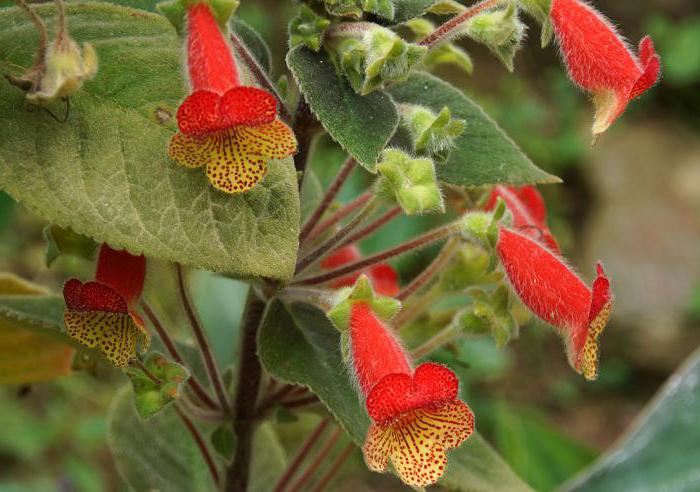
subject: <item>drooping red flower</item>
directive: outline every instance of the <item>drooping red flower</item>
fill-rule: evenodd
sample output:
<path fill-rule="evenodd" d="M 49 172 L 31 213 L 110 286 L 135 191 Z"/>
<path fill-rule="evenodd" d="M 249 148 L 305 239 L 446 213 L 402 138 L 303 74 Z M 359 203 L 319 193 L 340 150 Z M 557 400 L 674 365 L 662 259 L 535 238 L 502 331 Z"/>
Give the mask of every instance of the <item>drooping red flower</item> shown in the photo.
<path fill-rule="evenodd" d="M 139 301 L 144 284 L 146 265 L 145 257 L 132 255 L 125 251 L 115 251 L 104 243 L 101 248 L 94 281 L 84 283 L 77 279 L 69 279 L 64 286 L 63 293 L 66 304 L 64 319 L 68 335 L 89 348 L 96 348 L 111 362 L 118 367 L 125 367 L 135 355 L 139 338 L 143 337 L 143 346 L 148 347 L 149 335 L 142 320 L 134 310 Z"/>
<path fill-rule="evenodd" d="M 660 74 L 660 57 L 656 54 L 651 38 L 647 36 L 642 39 L 639 46 L 638 55 L 633 54 L 626 42 L 622 39 L 608 19 L 590 5 L 580 0 L 552 0 L 550 14 L 556 36 L 571 79 L 579 86 L 593 95 L 596 113 L 592 131 L 595 138 L 606 130 L 625 110 L 629 102 L 641 95 L 656 83 Z"/>
<path fill-rule="evenodd" d="M 435 483 L 447 468 L 447 450 L 458 446 L 470 436 L 474 429 L 474 416 L 468 406 L 458 399 L 458 381 L 454 373 L 444 366 L 427 362 L 413 370 L 409 359 L 392 333 L 373 312 L 368 303 L 358 302 L 352 305 L 349 330 L 351 359 L 359 387 L 366 400 L 366 408 L 372 420 L 363 448 L 366 463 L 372 471 L 385 472 L 390 459 L 403 483 L 416 487 L 424 487 Z"/>
<path fill-rule="evenodd" d="M 493 190 L 484 208 L 488 211 L 492 211 L 496 206 L 498 198 L 502 198 L 513 217 L 513 228 L 541 242 L 555 252 L 560 252 L 559 247 L 546 222 L 547 216 L 547 210 L 543 199 L 536 187 L 529 185 L 520 187 L 497 185 Z"/>
<path fill-rule="evenodd" d="M 328 284 L 332 288 L 352 287 L 361 274 L 367 274 L 376 292 L 383 296 L 394 297 L 400 290 L 398 274 L 394 268 L 387 263 L 380 263 L 369 267 L 364 270 L 336 280 Z M 359 250 L 356 246 L 351 244 L 339 249 L 320 262 L 321 268 L 329 270 L 334 269 L 361 259 L 361 254 Z"/>
<path fill-rule="evenodd" d="M 612 307 L 612 294 L 609 281 L 605 274 L 601 265 L 597 264 L 597 277 L 590 289 L 567 265 L 559 256 L 525 234 L 501 227 L 496 249 L 506 274 L 514 290 L 521 300 L 533 313 L 546 322 L 554 326 L 563 336 L 570 365 L 588 380 L 596 380 L 598 373 L 599 351 L 598 339 L 605 327 Z"/>
<path fill-rule="evenodd" d="M 188 69 L 192 92 L 179 107 L 177 114 L 179 130 L 171 139 L 169 150 L 170 156 L 181 165 L 193 168 L 205 166 L 208 177 L 214 187 L 228 193 L 238 193 L 250 190 L 264 177 L 269 159 L 280 159 L 296 153 L 297 144 L 292 130 L 277 118 L 277 100 L 273 95 L 262 89 L 246 86 L 241 86 L 237 66 L 229 45 L 223 35 L 209 6 L 204 3 L 195 3 L 187 8 L 188 29 L 187 50 Z"/>

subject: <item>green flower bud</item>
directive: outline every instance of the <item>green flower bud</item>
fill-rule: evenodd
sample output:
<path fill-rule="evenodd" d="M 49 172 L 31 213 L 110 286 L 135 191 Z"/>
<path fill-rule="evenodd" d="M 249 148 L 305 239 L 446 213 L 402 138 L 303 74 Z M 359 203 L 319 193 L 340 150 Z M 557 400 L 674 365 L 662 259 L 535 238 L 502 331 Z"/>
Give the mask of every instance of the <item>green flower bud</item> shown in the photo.
<path fill-rule="evenodd" d="M 153 351 L 143 363 L 150 372 L 159 382 L 155 381 L 138 367 L 128 366 L 127 373 L 133 386 L 136 409 L 141 419 L 146 420 L 155 415 L 181 395 L 183 385 L 189 377 L 189 373 L 186 368 L 176 363 L 168 361 L 163 355 Z"/>
<path fill-rule="evenodd" d="M 378 296 L 375 292 L 370 281 L 366 275 L 361 275 L 356 282 L 354 287 L 343 289 L 337 292 L 336 296 L 333 302 L 334 307 L 327 312 L 327 316 L 339 331 L 346 333 L 348 329 L 351 307 L 356 302 L 364 302 L 369 304 L 375 314 L 383 321 L 388 321 L 396 315 L 401 307 L 401 302 L 389 297 Z"/>
<path fill-rule="evenodd" d="M 454 0 L 439 0 L 427 9 L 427 12 L 438 15 L 448 15 L 459 14 L 468 8 Z"/>
<path fill-rule="evenodd" d="M 439 282 L 441 289 L 445 292 L 459 292 L 471 287 L 487 282 L 493 279 L 493 275 L 488 275 L 492 272 L 490 268 L 490 255 L 483 247 L 469 243 L 464 243 L 451 262 L 441 273 L 439 277 Z"/>
<path fill-rule="evenodd" d="M 331 15 L 343 17 L 350 17 L 358 19 L 362 17 L 363 12 L 358 0 L 323 0 L 325 5 L 326 11 Z"/>
<path fill-rule="evenodd" d="M 299 15 L 290 21 L 290 43 L 292 47 L 302 44 L 314 51 L 318 51 L 320 49 L 324 32 L 330 24 L 329 20 L 316 14 L 314 11 L 307 6 L 302 4 L 300 7 Z"/>
<path fill-rule="evenodd" d="M 476 15 L 465 24 L 463 31 L 469 37 L 486 46 L 499 58 L 509 71 L 513 71 L 513 58 L 519 49 L 524 38 L 526 27 L 519 19 L 517 9 L 512 2 L 507 8 L 484 12 Z"/>
<path fill-rule="evenodd" d="M 375 14 L 388 20 L 393 20 L 395 15 L 395 8 L 393 0 L 361 0 L 361 6 L 363 11 Z"/>
<path fill-rule="evenodd" d="M 444 65 L 449 64 L 457 66 L 468 74 L 473 73 L 473 63 L 471 58 L 468 53 L 451 42 L 443 42 L 429 50 L 424 57 L 421 64 L 430 69 L 438 65 Z M 434 24 L 423 17 L 410 20 L 404 24 L 411 29 L 418 39 L 422 39 L 433 32 L 435 28 Z"/>
<path fill-rule="evenodd" d="M 364 67 L 364 62 L 366 55 L 366 49 L 361 40 L 353 38 L 349 38 L 341 41 L 337 49 L 340 64 L 350 84 L 356 92 L 361 93 L 365 82 Z"/>
<path fill-rule="evenodd" d="M 364 41 L 367 51 L 365 62 L 365 71 L 366 81 L 361 94 L 367 94 L 375 89 L 384 87 L 385 83 L 406 81 L 412 68 L 418 63 L 427 51 L 426 47 L 408 43 L 396 34 L 388 29 L 378 27 L 365 33 Z"/>
<path fill-rule="evenodd" d="M 446 158 L 457 137 L 461 136 L 466 126 L 465 120 L 452 118 L 449 108 L 445 106 L 437 115 L 425 107 L 414 105 L 401 105 L 401 111 L 402 121 L 408 129 L 414 141 L 414 149 L 418 154 L 434 156 L 442 160 Z"/>
<path fill-rule="evenodd" d="M 455 320 L 458 327 L 467 335 L 481 335 L 490 333 L 500 348 L 517 336 L 519 327 L 511 312 L 511 299 L 508 289 L 502 285 L 492 292 L 473 291 L 473 303 L 469 308 L 459 313 Z"/>
<path fill-rule="evenodd" d="M 441 191 L 438 185 L 433 160 L 426 158 L 414 158 L 400 150 L 388 149 L 383 152 L 382 157 L 377 166 L 377 170 L 383 177 L 380 182 L 380 188 L 383 194 L 393 197 L 407 215 L 421 214 L 437 210 L 444 211 L 444 203 Z"/>

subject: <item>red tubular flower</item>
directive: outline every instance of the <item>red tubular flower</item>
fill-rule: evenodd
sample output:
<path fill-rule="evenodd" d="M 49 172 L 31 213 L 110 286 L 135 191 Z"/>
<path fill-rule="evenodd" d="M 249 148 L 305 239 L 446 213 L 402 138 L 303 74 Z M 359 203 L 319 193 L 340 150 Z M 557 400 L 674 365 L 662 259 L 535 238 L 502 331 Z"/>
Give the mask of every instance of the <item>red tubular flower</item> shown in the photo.
<path fill-rule="evenodd" d="M 597 265 L 597 277 L 591 289 L 573 272 L 559 256 L 524 234 L 501 227 L 496 249 L 507 276 L 514 290 L 526 306 L 540 318 L 555 327 L 563 335 L 570 365 L 588 380 L 596 380 L 598 373 L 599 350 L 598 339 L 605 327 L 612 307 L 612 295 L 609 282 L 600 264 Z"/>
<path fill-rule="evenodd" d="M 101 248 L 98 261 L 95 281 L 84 283 L 77 279 L 70 279 L 65 283 L 63 292 L 66 305 L 64 320 L 68 335 L 89 348 L 96 348 L 111 362 L 118 367 L 125 367 L 131 358 L 135 356 L 138 338 L 143 337 L 145 348 L 149 343 L 149 335 L 142 320 L 134 311 L 142 292 L 145 277 L 146 261 L 144 256 L 134 256 L 124 251 L 115 251 L 104 243 Z"/>
<path fill-rule="evenodd" d="M 579 0 L 552 0 L 550 14 L 555 32 L 570 76 L 575 83 L 583 89 L 593 94 L 596 113 L 592 131 L 595 137 L 602 133 L 624 112 L 629 102 L 641 95 L 656 83 L 660 74 L 660 60 L 654 49 L 653 43 L 650 37 L 643 38 L 639 46 L 639 57 L 634 55 L 609 21 L 600 13 L 591 6 Z"/>
<path fill-rule="evenodd" d="M 387 263 L 382 263 L 371 266 L 364 270 L 336 280 L 328 284 L 332 288 L 352 287 L 361 274 L 366 274 L 369 278 L 376 292 L 383 296 L 394 297 L 400 290 L 398 274 L 394 268 Z M 354 245 L 348 245 L 338 250 L 324 259 L 320 264 L 321 268 L 328 270 L 334 269 L 362 258 L 359 249 Z"/>
<path fill-rule="evenodd" d="M 176 133 L 171 140 L 169 150 L 170 156 L 181 165 L 193 168 L 205 166 L 208 177 L 214 187 L 228 193 L 244 192 L 254 187 L 264 177 L 269 159 L 280 159 L 296 153 L 297 144 L 293 133 L 287 125 L 277 119 L 277 102 L 274 96 L 264 90 L 253 87 L 241 86 L 235 60 L 209 6 L 204 3 L 197 3 L 187 8 L 188 26 L 187 57 L 192 92 L 179 107 L 177 117 L 180 132 Z"/>
<path fill-rule="evenodd" d="M 547 215 L 546 207 L 543 199 L 536 187 L 529 185 L 519 187 L 496 185 L 493 190 L 485 206 L 485 210 L 492 211 L 496 206 L 498 198 L 502 198 L 513 217 L 513 228 L 539 241 L 556 253 L 560 251 L 556 240 L 550 231 L 546 223 Z"/>
<path fill-rule="evenodd" d="M 458 446 L 472 434 L 474 427 L 474 417 L 468 406 L 457 398 L 458 381 L 454 373 L 447 368 L 433 363 L 424 363 L 413 371 L 409 359 L 392 333 L 375 315 L 367 303 L 358 302 L 352 305 L 349 330 L 351 357 L 360 390 L 365 397 L 367 410 L 372 420 L 363 449 L 365 460 L 371 471 L 385 472 L 390 459 L 402 481 L 411 486 L 424 487 L 434 483 L 441 477 L 447 466 L 447 450 Z"/>

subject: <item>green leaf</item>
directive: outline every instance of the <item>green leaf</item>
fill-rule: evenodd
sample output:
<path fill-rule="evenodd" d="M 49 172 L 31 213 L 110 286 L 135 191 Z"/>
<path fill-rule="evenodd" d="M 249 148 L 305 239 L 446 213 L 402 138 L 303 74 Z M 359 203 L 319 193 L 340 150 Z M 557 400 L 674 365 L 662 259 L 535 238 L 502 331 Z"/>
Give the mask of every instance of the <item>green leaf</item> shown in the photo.
<path fill-rule="evenodd" d="M 75 351 L 73 344 L 68 337 L 61 333 L 63 322 L 63 299 L 50 295 L 42 287 L 23 280 L 11 274 L 0 274 L 0 384 L 22 384 L 48 380 L 70 373 L 71 365 Z"/>
<path fill-rule="evenodd" d="M 216 489 L 207 467 L 192 437 L 174 410 L 168 408 L 147 422 L 142 422 L 135 409 L 130 388 L 126 387 L 117 393 L 109 412 L 108 421 L 107 441 L 120 474 L 127 484 L 136 491 L 157 490 L 172 492 L 208 492 Z"/>
<path fill-rule="evenodd" d="M 457 449 L 448 452 L 448 467 L 445 475 L 438 483 L 450 490 L 465 492 L 490 492 L 495 491 L 526 492 L 531 490 L 510 468 L 492 447 L 483 439 L 479 433 L 475 432 L 470 438 Z"/>
<path fill-rule="evenodd" d="M 58 257 L 62 255 L 69 255 L 90 260 L 93 260 L 96 256 L 98 244 L 90 238 L 76 233 L 69 229 L 65 229 L 55 225 L 47 225 L 42 232 L 47 243 L 45 251 L 45 264 L 49 268 Z"/>
<path fill-rule="evenodd" d="M 698 448 L 700 441 L 700 350 L 696 350 L 694 354 L 676 371 L 655 396 L 621 440 L 588 469 L 562 489 L 568 491 L 602 492 L 627 490 L 644 491 L 666 490 L 675 492 L 696 491 L 700 489 L 700 462 L 698 458 Z"/>
<path fill-rule="evenodd" d="M 298 188 L 292 160 L 271 161 L 267 177 L 249 193 L 231 196 L 214 190 L 201 169 L 186 169 L 168 160 L 167 145 L 176 125 L 173 116 L 184 93 L 180 67 L 181 59 L 180 41 L 169 23 L 161 16 L 106 4 L 71 4 L 66 7 L 72 36 L 79 42 L 91 42 L 101 59 L 97 77 L 71 98 L 71 112 L 67 123 L 57 123 L 42 110 L 26 111 L 21 91 L 3 82 L 0 86 L 0 186 L 16 199 L 51 222 L 117 248 L 242 277 L 262 276 L 285 281 L 293 274 L 297 245 L 299 214 Z M 0 73 L 19 73 L 30 64 L 37 41 L 34 28 L 19 9 L 13 8 L 0 11 Z M 53 6 L 43 5 L 35 8 L 51 24 Z M 53 110 L 64 111 L 60 103 Z"/>
<path fill-rule="evenodd" d="M 493 421 L 494 431 L 494 442 L 504 458 L 535 490 L 552 490 L 592 461 L 595 457 L 595 453 L 564 434 L 546 420 L 542 414 L 531 409 L 510 406 L 504 402 L 499 402 L 492 410 L 488 418 Z"/>
<path fill-rule="evenodd" d="M 268 46 L 258 32 L 241 20 L 237 18 L 232 18 L 229 22 L 229 26 L 234 33 L 241 39 L 250 52 L 266 73 L 270 74 L 272 67 L 272 57 Z"/>
<path fill-rule="evenodd" d="M 287 63 L 311 109 L 333 139 L 370 171 L 374 172 L 379 155 L 395 131 L 398 123 L 398 114 L 388 95 L 381 91 L 376 91 L 366 96 L 361 96 L 355 92 L 346 79 L 337 72 L 335 66 L 325 52 L 315 53 L 301 45 L 290 51 L 287 56 Z"/>
<path fill-rule="evenodd" d="M 448 107 L 453 117 L 466 121 L 466 127 L 462 135 L 455 140 L 455 145 L 446 161 L 437 166 L 438 177 L 447 183 L 464 186 L 479 186 L 499 183 L 510 184 L 543 183 L 558 183 L 560 179 L 537 168 L 518 147 L 478 105 L 457 89 L 433 76 L 423 73 L 415 73 L 406 83 L 392 87 L 389 91 L 397 103 L 419 104 L 428 107 L 437 113 L 444 107 Z"/>
<path fill-rule="evenodd" d="M 283 381 L 296 383 L 309 387 L 320 399 L 348 434 L 359 444 L 363 443 L 369 420 L 349 377 L 347 368 L 342 359 L 340 348 L 340 334 L 322 311 L 310 305 L 295 303 L 288 307 L 278 300 L 274 300 L 268 307 L 259 335 L 259 355 L 264 366 L 273 376 Z"/>
<path fill-rule="evenodd" d="M 253 443 L 251 469 L 251 479 L 248 487 L 250 492 L 272 492 L 278 480 L 287 468 L 287 455 L 278 437 L 271 424 L 268 422 L 259 426 L 256 430 Z"/>
<path fill-rule="evenodd" d="M 224 459 L 229 460 L 233 457 L 233 453 L 235 449 L 235 437 L 230 424 L 224 424 L 214 430 L 210 439 L 213 447 Z"/>
<path fill-rule="evenodd" d="M 157 352 L 151 352 L 145 360 L 144 365 L 161 383 L 156 382 L 139 367 L 128 367 L 127 373 L 132 383 L 136 409 L 141 419 L 146 420 L 151 418 L 172 403 L 181 396 L 182 386 L 189 377 L 189 371 L 181 365 L 167 360 L 163 355 Z"/>

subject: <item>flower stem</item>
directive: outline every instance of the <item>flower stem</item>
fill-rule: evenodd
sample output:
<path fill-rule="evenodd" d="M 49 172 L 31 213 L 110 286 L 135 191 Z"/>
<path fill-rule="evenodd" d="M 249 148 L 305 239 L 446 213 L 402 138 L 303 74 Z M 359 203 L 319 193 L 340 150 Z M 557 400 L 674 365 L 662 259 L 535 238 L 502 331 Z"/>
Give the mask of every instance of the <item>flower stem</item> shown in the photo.
<path fill-rule="evenodd" d="M 333 236 L 329 238 L 314 250 L 308 254 L 297 263 L 295 274 L 299 274 L 308 267 L 313 264 L 327 253 L 336 247 L 336 245 L 344 239 L 360 224 L 374 212 L 378 204 L 377 199 L 371 199 L 365 205 L 351 221 L 343 227 Z"/>
<path fill-rule="evenodd" d="M 250 475 L 250 464 L 252 457 L 252 446 L 255 418 L 262 377 L 262 367 L 257 355 L 257 336 L 266 305 L 251 289 L 248 296 L 241 326 L 241 337 L 238 378 L 238 382 L 236 390 L 233 428 L 236 439 L 236 447 L 233 460 L 227 471 L 226 492 L 247 492 Z"/>
<path fill-rule="evenodd" d="M 228 418 L 222 411 L 211 411 L 200 407 L 190 400 L 189 395 L 182 395 L 184 396 L 178 400 L 181 407 L 187 414 L 196 419 L 207 422 L 224 423 Z"/>
<path fill-rule="evenodd" d="M 335 198 L 346 180 L 356 165 L 355 159 L 351 157 L 344 163 L 323 197 L 320 203 L 303 226 L 299 239 L 300 244 L 303 243 L 315 227 Z"/>
<path fill-rule="evenodd" d="M 324 310 L 328 310 L 332 308 L 333 294 L 325 289 L 298 287 L 290 286 L 285 288 L 278 293 L 278 297 L 283 300 L 290 302 L 302 302 L 308 304 L 313 304 Z"/>
<path fill-rule="evenodd" d="M 420 41 L 419 45 L 431 48 L 448 38 L 465 22 L 482 11 L 493 7 L 504 1 L 502 0 L 484 0 L 472 6 L 460 14 L 453 17 L 439 26 L 430 34 Z"/>
<path fill-rule="evenodd" d="M 278 481 L 273 491 L 274 492 L 281 492 L 298 470 L 302 463 L 330 422 L 329 418 L 323 418 L 309 436 L 303 444 L 284 473 Z"/>
<path fill-rule="evenodd" d="M 441 288 L 436 285 L 426 293 L 411 302 L 406 308 L 399 312 L 393 320 L 393 324 L 396 330 L 400 330 L 422 313 L 426 311 L 431 305 L 441 297 L 443 293 Z"/>
<path fill-rule="evenodd" d="M 304 175 L 311 151 L 313 140 L 320 127 L 320 126 L 303 96 L 300 96 L 300 100 L 294 117 L 293 126 L 293 131 L 296 137 L 298 144 L 298 151 L 294 158 L 295 168 L 298 174 Z"/>
<path fill-rule="evenodd" d="M 332 480 L 355 450 L 356 446 L 353 442 L 349 442 L 332 464 L 329 470 L 321 478 L 311 492 L 322 492 Z"/>
<path fill-rule="evenodd" d="M 219 474 L 212 456 L 201 434 L 195 425 L 183 411 L 176 405 L 173 407 L 185 426 L 192 436 L 204 459 L 211 474 L 213 480 L 217 487 L 220 485 L 220 481 Z"/>
<path fill-rule="evenodd" d="M 356 242 L 370 235 L 385 225 L 402 212 L 402 208 L 397 206 L 391 209 L 375 220 L 363 228 L 352 234 L 338 244 L 334 249 L 335 250 L 340 249 L 348 245 Z"/>
<path fill-rule="evenodd" d="M 244 62 L 258 83 L 275 96 L 279 104 L 278 109 L 282 114 L 283 118 L 289 121 L 293 118 L 287 109 L 283 100 L 274 84 L 258 61 L 254 57 L 245 43 L 231 30 L 229 36 L 236 53 Z"/>
<path fill-rule="evenodd" d="M 187 365 L 180 354 L 165 328 L 157 317 L 154 312 L 146 302 L 142 301 L 141 305 L 145 314 L 150 321 L 156 332 L 173 359 L 179 364 L 187 368 Z M 221 409 L 190 371 L 190 378 L 186 381 L 194 393 L 201 402 L 212 410 L 219 410 Z"/>
<path fill-rule="evenodd" d="M 304 278 L 297 281 L 292 285 L 316 285 L 347 276 L 375 264 L 410 251 L 422 248 L 437 241 L 444 239 L 458 232 L 459 228 L 458 224 L 451 223 L 437 228 L 414 239 L 394 247 L 344 266 L 327 272 L 320 275 Z"/>
<path fill-rule="evenodd" d="M 438 254 L 428 266 L 423 271 L 398 293 L 395 297 L 398 301 L 404 301 L 429 282 L 447 265 L 459 248 L 460 242 L 458 238 L 450 238 Z"/>
<path fill-rule="evenodd" d="M 345 218 L 353 212 L 353 211 L 367 203 L 372 196 L 372 193 L 367 192 L 360 195 L 348 203 L 314 228 L 307 238 L 305 242 L 308 243 L 312 241 L 329 229 L 331 227 Z"/>
<path fill-rule="evenodd" d="M 451 324 L 439 332 L 434 336 L 415 349 L 411 353 L 412 357 L 417 360 L 429 354 L 438 348 L 446 344 L 455 339 L 458 334 L 458 331 L 455 325 Z"/>
<path fill-rule="evenodd" d="M 308 481 L 322 464 L 332 450 L 335 445 L 342 435 L 342 430 L 338 427 L 334 432 L 310 465 L 306 469 L 299 479 L 290 487 L 289 492 L 298 492 Z"/>
<path fill-rule="evenodd" d="M 182 303 L 194 334 L 210 380 L 213 386 L 221 407 L 226 414 L 231 415 L 231 407 L 227 396 L 222 378 L 212 352 L 211 347 L 205 334 L 195 314 L 185 285 L 185 281 L 181 265 L 176 263 L 178 283 Z"/>

